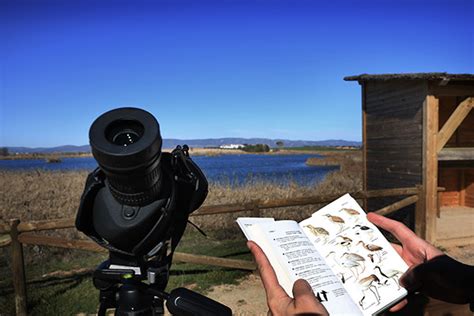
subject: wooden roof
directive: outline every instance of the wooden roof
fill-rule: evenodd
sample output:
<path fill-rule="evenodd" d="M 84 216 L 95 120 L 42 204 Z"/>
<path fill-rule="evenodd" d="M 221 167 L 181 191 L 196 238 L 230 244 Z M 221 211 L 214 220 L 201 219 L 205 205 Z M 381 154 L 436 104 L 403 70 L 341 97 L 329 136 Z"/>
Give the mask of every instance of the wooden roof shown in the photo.
<path fill-rule="evenodd" d="M 430 73 L 409 73 L 387 74 L 364 74 L 344 77 L 344 80 L 349 81 L 357 81 L 361 82 L 368 81 L 378 81 L 401 80 L 421 80 L 432 81 L 445 80 L 449 81 L 454 80 L 464 80 L 474 81 L 474 74 L 452 74 L 444 72 L 434 72 Z"/>

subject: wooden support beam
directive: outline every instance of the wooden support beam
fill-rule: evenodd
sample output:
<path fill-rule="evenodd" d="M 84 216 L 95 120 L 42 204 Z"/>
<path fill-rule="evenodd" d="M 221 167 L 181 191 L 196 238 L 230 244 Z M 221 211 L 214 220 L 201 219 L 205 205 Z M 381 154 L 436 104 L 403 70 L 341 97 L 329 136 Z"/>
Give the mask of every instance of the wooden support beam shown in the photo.
<path fill-rule="evenodd" d="M 412 196 L 408 197 L 397 202 L 389 205 L 380 209 L 374 212 L 380 215 L 384 215 L 384 216 L 392 213 L 405 207 L 415 203 L 417 202 L 419 198 L 417 194 Z"/>
<path fill-rule="evenodd" d="M 419 192 L 418 195 L 419 199 L 416 203 L 415 212 L 415 233 L 420 237 L 424 239 L 426 239 L 426 220 L 425 222 L 426 214 L 426 209 L 424 206 L 425 201 L 424 196 L 424 191 L 425 191 L 422 185 L 418 185 Z"/>
<path fill-rule="evenodd" d="M 437 194 L 438 176 L 437 144 L 437 140 L 439 119 L 439 99 L 432 95 L 428 95 L 425 99 L 423 106 L 423 172 L 424 204 L 424 219 L 419 218 L 419 220 L 424 220 L 426 227 L 426 239 L 433 243 L 436 241 L 436 220 L 438 212 L 438 198 Z"/>
<path fill-rule="evenodd" d="M 437 153 L 439 153 L 443 148 L 456 130 L 469 113 L 474 106 L 474 98 L 467 98 L 457 106 L 457 107 L 443 126 L 439 132 L 437 136 Z"/>
<path fill-rule="evenodd" d="M 472 148 L 464 147 L 456 147 L 458 148 L 452 147 L 448 147 L 450 148 L 443 148 L 438 154 L 438 160 L 441 161 L 469 161 L 474 160 L 474 147 Z"/>

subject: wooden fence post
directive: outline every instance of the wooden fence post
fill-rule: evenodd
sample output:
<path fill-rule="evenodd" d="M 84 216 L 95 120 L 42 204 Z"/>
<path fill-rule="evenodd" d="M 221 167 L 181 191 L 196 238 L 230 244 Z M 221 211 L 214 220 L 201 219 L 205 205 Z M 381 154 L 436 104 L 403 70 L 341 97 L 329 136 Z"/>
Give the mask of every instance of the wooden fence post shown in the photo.
<path fill-rule="evenodd" d="M 22 245 L 18 239 L 19 232 L 18 231 L 19 219 L 15 219 L 10 222 L 11 228 L 10 232 L 11 240 L 12 262 L 11 261 L 12 269 L 12 279 L 14 287 L 15 295 L 15 307 L 17 316 L 26 316 L 27 314 L 26 282 L 25 275 L 24 263 L 23 250 Z"/>
<path fill-rule="evenodd" d="M 418 199 L 416 203 L 415 214 L 415 233 L 420 237 L 424 239 L 426 238 L 426 212 L 424 194 L 424 187 L 421 185 L 417 185 L 418 191 Z"/>

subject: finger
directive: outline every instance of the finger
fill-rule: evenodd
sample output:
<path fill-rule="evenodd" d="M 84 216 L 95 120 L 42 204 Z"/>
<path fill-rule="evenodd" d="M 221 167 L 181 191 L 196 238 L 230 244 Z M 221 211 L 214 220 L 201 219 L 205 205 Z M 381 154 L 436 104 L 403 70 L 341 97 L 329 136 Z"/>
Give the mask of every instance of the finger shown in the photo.
<path fill-rule="evenodd" d="M 389 311 L 392 312 L 396 312 L 400 310 L 407 305 L 408 302 L 407 299 L 405 299 L 403 300 L 397 304 L 392 307 L 391 307 Z"/>
<path fill-rule="evenodd" d="M 324 306 L 319 302 L 314 293 L 311 287 L 307 281 L 302 279 L 299 279 L 294 283 L 292 291 L 293 291 L 295 310 L 297 310 L 299 314 L 305 313 L 312 314 L 316 313 L 319 315 L 326 315 L 327 312 Z"/>
<path fill-rule="evenodd" d="M 267 296 L 267 301 L 269 301 L 275 297 L 289 297 L 284 290 L 280 285 L 273 269 L 265 254 L 261 249 L 256 243 L 252 241 L 248 241 L 247 245 L 255 259 Z"/>
<path fill-rule="evenodd" d="M 390 243 L 391 245 L 396 251 L 401 257 L 403 252 L 403 247 L 401 245 L 393 243 Z"/>
<path fill-rule="evenodd" d="M 388 218 L 374 213 L 368 213 L 367 216 L 368 220 L 377 226 L 391 233 L 403 244 L 413 238 L 420 239 L 417 235 L 402 223 Z"/>

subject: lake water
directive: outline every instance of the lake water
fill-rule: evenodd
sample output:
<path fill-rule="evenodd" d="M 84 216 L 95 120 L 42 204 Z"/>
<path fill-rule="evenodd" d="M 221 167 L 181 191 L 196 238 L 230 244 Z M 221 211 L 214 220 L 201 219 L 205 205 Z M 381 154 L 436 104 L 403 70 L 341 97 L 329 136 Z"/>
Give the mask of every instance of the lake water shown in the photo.
<path fill-rule="evenodd" d="M 326 175 L 330 172 L 338 169 L 337 167 L 315 166 L 309 166 L 305 164 L 306 160 L 311 157 L 321 157 L 317 155 L 298 154 L 294 155 L 273 155 L 251 154 L 246 154 L 242 155 L 198 156 L 191 157 L 199 165 L 210 182 L 215 182 L 233 185 L 242 185 L 250 182 L 265 181 L 281 184 L 287 184 L 292 182 L 306 186 L 315 184 L 323 180 Z M 91 171 L 98 166 L 96 162 L 91 156 L 84 158 L 63 158 L 60 163 L 48 163 L 41 159 L 13 160 L 0 160 L 0 169 L 19 170 L 30 170 L 34 169 L 55 170 L 87 170 Z"/>

